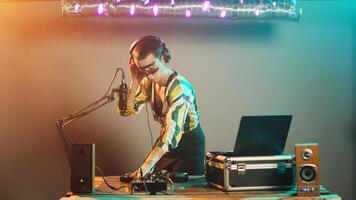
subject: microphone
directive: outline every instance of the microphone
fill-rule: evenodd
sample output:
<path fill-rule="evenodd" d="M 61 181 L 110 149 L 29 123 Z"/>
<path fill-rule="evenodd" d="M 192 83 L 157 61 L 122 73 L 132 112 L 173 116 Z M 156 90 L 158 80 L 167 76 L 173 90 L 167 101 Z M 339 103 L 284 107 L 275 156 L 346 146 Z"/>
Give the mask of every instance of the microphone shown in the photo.
<path fill-rule="evenodd" d="M 122 73 L 122 79 L 121 83 L 119 87 L 118 94 L 119 92 L 119 110 L 124 111 L 127 109 L 127 104 L 128 92 L 129 92 L 127 84 L 125 82 L 125 77 L 124 73 Z M 123 72 L 123 70 L 121 71 Z"/>

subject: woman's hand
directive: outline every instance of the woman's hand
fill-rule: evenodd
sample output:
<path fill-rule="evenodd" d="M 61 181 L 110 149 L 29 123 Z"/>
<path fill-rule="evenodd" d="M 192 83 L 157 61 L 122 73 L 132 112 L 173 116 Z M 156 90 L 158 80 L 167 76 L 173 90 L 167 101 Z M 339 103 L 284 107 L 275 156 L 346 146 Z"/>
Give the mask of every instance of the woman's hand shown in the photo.
<path fill-rule="evenodd" d="M 132 58 L 130 58 L 129 61 L 129 65 L 131 80 L 134 81 L 141 82 L 141 80 L 145 77 L 145 73 L 143 71 L 139 71 Z"/>
<path fill-rule="evenodd" d="M 137 170 L 135 171 L 132 173 L 131 173 L 130 177 L 134 180 L 140 177 L 137 176 L 139 175 L 138 170 Z"/>
<path fill-rule="evenodd" d="M 131 173 L 130 177 L 134 180 L 138 179 L 142 179 L 140 171 L 140 168 L 138 169 L 132 173 Z"/>

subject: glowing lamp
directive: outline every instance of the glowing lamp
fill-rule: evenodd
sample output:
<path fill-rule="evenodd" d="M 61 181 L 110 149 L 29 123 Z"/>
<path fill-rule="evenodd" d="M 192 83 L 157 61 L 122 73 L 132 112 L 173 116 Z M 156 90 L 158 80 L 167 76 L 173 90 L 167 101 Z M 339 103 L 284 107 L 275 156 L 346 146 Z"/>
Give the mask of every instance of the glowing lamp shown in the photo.
<path fill-rule="evenodd" d="M 97 14 L 99 15 L 103 14 L 104 10 L 104 6 L 102 3 L 98 5 Z"/>
<path fill-rule="evenodd" d="M 222 10 L 220 14 L 221 19 L 222 18 L 225 18 L 226 16 L 226 10 Z"/>
<path fill-rule="evenodd" d="M 133 16 L 135 12 L 135 8 L 134 4 L 131 4 L 130 11 L 130 15 Z"/>
<path fill-rule="evenodd" d="M 204 1 L 203 5 L 203 9 L 204 13 L 206 11 L 208 11 L 210 5 L 210 1 Z"/>
<path fill-rule="evenodd" d="M 159 15 L 158 14 L 158 5 L 154 5 L 153 10 L 154 17 L 155 16 Z"/>
<path fill-rule="evenodd" d="M 190 10 L 186 10 L 185 15 L 187 18 L 190 17 L 191 17 L 191 11 Z"/>

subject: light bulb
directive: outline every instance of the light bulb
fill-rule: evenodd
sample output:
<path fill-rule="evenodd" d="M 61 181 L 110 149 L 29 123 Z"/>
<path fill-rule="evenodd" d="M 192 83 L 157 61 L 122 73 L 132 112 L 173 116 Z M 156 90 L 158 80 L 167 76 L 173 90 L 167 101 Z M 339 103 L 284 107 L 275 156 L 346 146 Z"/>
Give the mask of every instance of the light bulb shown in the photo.
<path fill-rule="evenodd" d="M 272 3 L 273 7 L 276 7 L 277 4 L 274 0 Z"/>
<path fill-rule="evenodd" d="M 259 9 L 255 9 L 255 11 L 254 12 L 256 16 L 259 16 L 260 14 L 260 10 Z"/>
<path fill-rule="evenodd" d="M 155 16 L 159 15 L 158 14 L 158 5 L 154 5 L 153 10 L 154 17 Z"/>
<path fill-rule="evenodd" d="M 101 3 L 100 3 L 97 10 L 98 15 L 99 15 L 103 14 L 104 10 L 104 5 Z"/>
<path fill-rule="evenodd" d="M 204 1 L 203 5 L 203 9 L 204 13 L 206 11 L 208 11 L 210 5 L 210 1 Z"/>
<path fill-rule="evenodd" d="M 186 10 L 185 15 L 187 17 L 191 17 L 191 11 L 190 10 Z"/>
<path fill-rule="evenodd" d="M 78 12 L 79 12 L 80 6 L 80 4 L 76 3 L 75 6 L 75 11 Z"/>
<path fill-rule="evenodd" d="M 221 19 L 222 18 L 225 18 L 226 16 L 226 10 L 222 10 L 220 14 Z"/>
<path fill-rule="evenodd" d="M 135 9 L 134 4 L 131 4 L 130 11 L 130 15 L 133 16 L 135 12 Z"/>

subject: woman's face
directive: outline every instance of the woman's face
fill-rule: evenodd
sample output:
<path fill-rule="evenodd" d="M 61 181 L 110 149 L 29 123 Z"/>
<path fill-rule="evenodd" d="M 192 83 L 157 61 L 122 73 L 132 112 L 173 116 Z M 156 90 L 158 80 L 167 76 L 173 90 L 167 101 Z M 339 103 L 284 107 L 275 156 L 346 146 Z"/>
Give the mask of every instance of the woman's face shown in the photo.
<path fill-rule="evenodd" d="M 150 80 L 154 82 L 158 82 L 162 76 L 162 73 L 164 66 L 162 63 L 160 59 L 156 58 L 153 54 L 149 54 L 146 58 L 139 60 L 138 60 L 134 58 L 135 65 L 137 66 L 138 70 L 144 72 L 145 76 Z"/>

